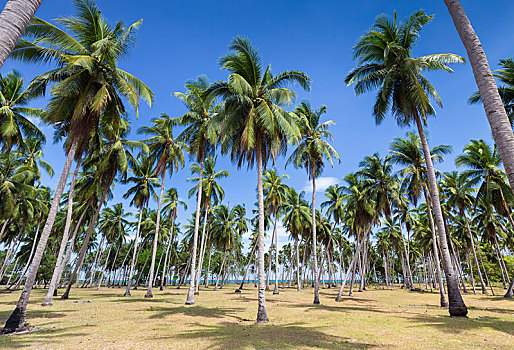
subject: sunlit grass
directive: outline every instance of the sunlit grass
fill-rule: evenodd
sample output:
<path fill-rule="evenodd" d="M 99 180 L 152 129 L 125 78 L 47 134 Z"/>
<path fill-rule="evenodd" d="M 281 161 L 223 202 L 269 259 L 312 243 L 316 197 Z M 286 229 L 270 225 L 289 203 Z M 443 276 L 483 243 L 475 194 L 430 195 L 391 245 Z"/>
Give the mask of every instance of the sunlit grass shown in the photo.
<path fill-rule="evenodd" d="M 40 328 L 32 334 L 0 336 L 0 349 L 207 349 L 304 349 L 379 348 L 460 349 L 514 349 L 514 301 L 502 297 L 501 290 L 496 290 L 500 296 L 464 295 L 469 311 L 469 319 L 450 318 L 446 309 L 438 307 L 439 297 L 437 293 L 424 293 L 372 288 L 351 298 L 345 297 L 341 303 L 335 303 L 336 288 L 321 290 L 321 306 L 312 305 L 313 295 L 311 287 L 297 293 L 295 289 L 281 289 L 279 295 L 267 294 L 267 308 L 271 323 L 263 325 L 254 323 L 257 308 L 256 289 L 251 285 L 246 287 L 241 294 L 234 293 L 235 286 L 229 285 L 218 291 L 202 290 L 193 307 L 184 305 L 187 288 L 178 289 L 170 287 L 163 292 L 154 289 L 154 299 L 144 299 L 145 289 L 134 290 L 131 297 L 122 297 L 124 289 L 73 289 L 69 300 L 63 301 L 56 297 L 53 307 L 40 306 L 46 291 L 39 289 L 33 290 L 27 318 L 31 325 Z M 0 318 L 3 323 L 12 310 L 20 293 L 0 293 Z"/>

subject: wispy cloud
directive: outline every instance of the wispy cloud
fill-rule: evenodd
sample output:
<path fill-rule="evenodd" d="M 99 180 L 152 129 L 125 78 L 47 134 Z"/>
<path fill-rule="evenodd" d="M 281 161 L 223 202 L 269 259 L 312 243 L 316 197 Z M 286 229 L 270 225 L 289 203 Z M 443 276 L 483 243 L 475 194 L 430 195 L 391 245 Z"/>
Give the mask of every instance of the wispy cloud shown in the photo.
<path fill-rule="evenodd" d="M 327 188 L 331 186 L 339 183 L 341 181 L 337 178 L 333 177 L 318 177 L 316 180 L 316 192 L 318 193 L 320 192 L 324 192 Z M 312 182 L 313 181 L 310 180 L 306 181 L 303 190 L 309 193 L 312 193 Z"/>

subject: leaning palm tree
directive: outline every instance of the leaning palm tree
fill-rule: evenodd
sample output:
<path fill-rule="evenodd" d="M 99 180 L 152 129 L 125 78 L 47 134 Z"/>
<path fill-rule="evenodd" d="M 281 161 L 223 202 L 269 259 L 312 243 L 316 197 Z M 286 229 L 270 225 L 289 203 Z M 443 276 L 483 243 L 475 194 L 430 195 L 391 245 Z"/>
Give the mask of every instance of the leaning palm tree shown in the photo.
<path fill-rule="evenodd" d="M 423 128 L 427 123 L 427 117 L 435 114 L 435 110 L 429 101 L 434 100 L 438 105 L 442 105 L 440 98 L 435 89 L 422 73 L 426 71 L 441 70 L 452 72 L 448 64 L 465 62 L 462 57 L 450 53 L 434 54 L 418 57 L 412 57 L 412 50 L 417 42 L 422 28 L 432 20 L 433 16 L 426 14 L 423 10 L 419 10 L 399 24 L 395 12 L 392 20 L 385 15 L 381 15 L 376 18 L 373 29 L 366 32 L 359 40 L 354 49 L 354 57 L 359 60 L 359 65 L 349 73 L 345 80 L 348 85 L 355 84 L 355 90 L 358 95 L 373 90 L 378 87 L 379 91 L 373 109 L 373 115 L 377 124 L 382 122 L 390 109 L 400 126 L 416 125 L 422 143 L 430 186 L 430 190 L 440 241 L 450 303 L 449 307 L 450 315 L 455 316 L 465 316 L 468 312 L 458 288 L 458 284 L 448 248 L 446 234 L 434 169 L 427 140 Z"/>
<path fill-rule="evenodd" d="M 121 96 L 125 97 L 137 109 L 141 97 L 151 105 L 153 101 L 153 94 L 148 87 L 134 76 L 117 67 L 117 62 L 127 54 L 134 40 L 134 32 L 140 24 L 140 20 L 126 29 L 121 23 L 111 27 L 94 3 L 84 0 L 76 0 L 77 16 L 58 20 L 71 34 L 67 33 L 56 26 L 39 18 L 34 18 L 27 27 L 24 35 L 34 39 L 34 43 L 21 38 L 11 54 L 13 58 L 31 62 L 56 62 L 58 67 L 36 78 L 31 85 L 35 90 L 43 92 L 48 84 L 55 83 L 51 90 L 51 100 L 47 108 L 46 121 L 56 125 L 64 125 L 68 138 L 66 142 L 67 156 L 59 182 L 57 186 L 47 220 L 43 229 L 24 288 L 14 312 L 7 321 L 5 326 L 6 330 L 14 330 L 24 326 L 27 305 L 37 273 L 56 215 L 72 162 L 76 154 L 80 155 L 92 131 L 98 123 L 116 125 L 125 111 Z M 108 118 L 100 118 L 108 111 Z"/>
<path fill-rule="evenodd" d="M 444 0 L 461 39 L 465 47 L 470 61 L 486 114 L 496 144 L 504 164 L 511 188 L 514 189 L 514 135 L 507 114 L 492 73 L 483 47 L 464 10 L 458 0 Z"/>
<path fill-rule="evenodd" d="M 298 139 L 298 130 L 294 118 L 281 107 L 292 104 L 296 93 L 284 87 L 289 84 L 298 82 L 305 90 L 310 90 L 310 78 L 304 73 L 296 71 L 285 71 L 276 76 L 272 74 L 270 65 L 263 71 L 260 57 L 257 51 L 247 39 L 238 37 L 234 39 L 229 47 L 231 52 L 219 60 L 223 69 L 227 70 L 231 73 L 227 81 L 214 82 L 209 89 L 208 94 L 214 96 L 224 97 L 224 111 L 218 117 L 222 148 L 223 153 L 230 153 L 232 159 L 240 168 L 245 162 L 250 168 L 257 162 L 257 190 L 259 215 L 258 234 L 258 277 L 259 281 L 257 322 L 268 322 L 265 300 L 264 261 L 264 218 L 263 179 L 263 169 L 270 158 L 275 158 L 286 151 L 287 139 Z"/>
<path fill-rule="evenodd" d="M 316 177 L 320 176 L 324 167 L 324 160 L 327 159 L 333 167 L 333 159 L 340 160 L 337 152 L 329 142 L 333 140 L 332 136 L 328 129 L 330 125 L 336 124 L 331 120 L 321 123 L 320 119 L 326 112 L 326 106 L 321 106 L 318 110 L 313 110 L 309 102 L 304 101 L 295 110 L 297 121 L 300 131 L 301 139 L 297 147 L 288 159 L 287 164 L 291 163 L 298 168 L 303 167 L 307 171 L 309 179 L 312 181 L 312 212 L 311 216 L 312 224 L 312 248 L 314 267 L 314 282 L 315 286 L 314 295 L 314 304 L 319 304 L 319 284 L 318 273 L 317 250 L 315 201 L 316 193 Z"/>
<path fill-rule="evenodd" d="M 187 81 L 185 86 L 187 90 L 187 94 L 176 92 L 173 94 L 183 102 L 188 110 L 183 116 L 175 119 L 175 123 L 186 126 L 186 129 L 179 135 L 178 139 L 188 144 L 190 156 L 196 160 L 199 164 L 200 170 L 198 180 L 198 189 L 192 252 L 191 275 L 189 290 L 186 301 L 186 305 L 190 305 L 194 304 L 196 257 L 202 195 L 202 182 L 204 163 L 206 156 L 214 151 L 214 144 L 217 138 L 216 129 L 213 122 L 213 118 L 216 114 L 215 102 L 215 98 L 206 94 L 209 84 L 206 76 L 202 75 L 196 80 L 191 80 Z"/>
<path fill-rule="evenodd" d="M 131 167 L 132 176 L 128 177 L 126 181 L 128 183 L 135 183 L 122 197 L 127 198 L 132 197 L 130 204 L 136 206 L 139 210 L 138 222 L 136 234 L 134 240 L 134 244 L 132 260 L 128 277 L 127 287 L 124 296 L 131 296 L 130 290 L 136 262 L 139 237 L 141 229 L 141 223 L 143 215 L 143 209 L 147 207 L 150 197 L 157 198 L 154 187 L 159 185 L 159 180 L 157 177 L 156 171 L 153 165 L 155 163 L 148 157 L 139 157 L 133 163 Z"/>
<path fill-rule="evenodd" d="M 155 262 L 161 215 L 161 208 L 164 190 L 165 173 L 169 171 L 171 177 L 174 171 L 178 171 L 179 167 L 184 167 L 184 150 L 187 150 L 187 146 L 182 142 L 176 140 L 173 136 L 173 121 L 168 116 L 164 115 L 160 118 L 152 119 L 152 127 L 144 126 L 138 131 L 147 135 L 151 135 L 151 137 L 143 142 L 148 145 L 150 153 L 150 158 L 156 162 L 156 176 L 161 178 L 161 187 L 159 196 L 155 231 L 149 281 L 148 288 L 145 298 L 153 298 L 152 290 L 154 275 Z"/>

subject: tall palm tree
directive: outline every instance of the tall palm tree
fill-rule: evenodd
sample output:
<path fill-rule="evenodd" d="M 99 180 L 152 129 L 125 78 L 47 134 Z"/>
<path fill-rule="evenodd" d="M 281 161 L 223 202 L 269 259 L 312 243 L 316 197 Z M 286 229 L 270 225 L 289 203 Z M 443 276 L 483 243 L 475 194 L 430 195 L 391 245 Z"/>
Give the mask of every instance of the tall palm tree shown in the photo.
<path fill-rule="evenodd" d="M 453 72 L 447 64 L 465 62 L 462 57 L 450 53 L 434 54 L 418 57 L 412 57 L 412 50 L 417 42 L 422 28 L 432 20 L 433 16 L 426 14 L 423 10 L 419 10 L 406 19 L 399 23 L 395 12 L 392 20 L 385 15 L 381 15 L 376 18 L 373 29 L 366 32 L 359 40 L 354 49 L 354 57 L 359 60 L 359 65 L 350 72 L 345 80 L 347 84 L 355 84 L 355 91 L 359 94 L 379 88 L 379 92 L 373 110 L 373 115 L 377 124 L 381 123 L 390 109 L 400 126 L 416 125 L 422 143 L 430 187 L 430 192 L 440 239 L 440 244 L 447 283 L 450 303 L 449 307 L 450 315 L 455 316 L 465 316 L 468 312 L 458 288 L 458 282 L 454 272 L 448 247 L 436 179 L 428 144 L 423 128 L 427 123 L 427 117 L 436 113 L 431 103 L 431 99 L 441 106 L 441 101 L 435 89 L 422 73 L 426 71 L 441 70 Z"/>
<path fill-rule="evenodd" d="M 268 170 L 264 173 L 263 184 L 264 204 L 266 208 L 274 217 L 274 225 L 272 238 L 274 236 L 275 242 L 270 244 L 275 246 L 275 286 L 273 294 L 279 294 L 278 285 L 278 261 L 279 259 L 277 226 L 277 220 L 283 205 L 287 191 L 287 186 L 281 181 L 289 176 L 285 174 L 280 176 L 277 171 L 273 169 L 274 170 Z M 271 271 L 268 271 L 268 281 L 271 274 Z"/>
<path fill-rule="evenodd" d="M 9 0 L 0 14 L 0 68 L 1 68 L 25 30 L 31 19 L 35 14 L 43 0 Z"/>
<path fill-rule="evenodd" d="M 474 30 L 462 6 L 458 0 L 444 0 L 463 44 L 465 46 L 473 71 L 474 75 L 481 97 L 489 124 L 496 144 L 504 164 L 511 188 L 514 189 L 514 135 L 507 114 L 492 73 L 485 52 L 477 34 Z"/>
<path fill-rule="evenodd" d="M 150 269 L 150 281 L 145 298 L 153 298 L 152 290 L 154 275 L 155 262 L 161 215 L 161 209 L 164 187 L 165 174 L 169 170 L 170 176 L 184 166 L 184 150 L 187 150 L 187 146 L 182 142 L 176 140 L 173 136 L 173 120 L 164 114 L 161 118 L 152 119 L 152 127 L 144 126 L 138 132 L 147 135 L 151 135 L 151 137 L 143 142 L 148 145 L 150 153 L 150 158 L 154 160 L 156 164 L 156 176 L 161 178 L 161 187 L 159 196 L 155 231 L 151 264 Z"/>
<path fill-rule="evenodd" d="M 18 72 L 14 71 L 4 76 L 0 75 L 0 143 L 4 151 L 9 151 L 13 145 L 17 145 L 21 149 L 24 145 L 24 138 L 28 137 L 39 140 L 44 144 L 45 142 L 45 136 L 39 129 L 28 117 L 45 118 L 45 110 L 38 108 L 33 108 L 26 106 L 37 96 L 32 89 L 24 89 L 23 84 L 23 79 Z"/>
<path fill-rule="evenodd" d="M 305 192 L 297 193 L 293 187 L 289 187 L 286 196 L 285 202 L 283 206 L 284 217 L 283 218 L 284 225 L 287 229 L 295 241 L 296 250 L 297 284 L 297 291 L 301 290 L 300 278 L 301 278 L 299 251 L 301 236 L 304 230 L 305 225 L 311 221 L 308 204 L 304 199 Z"/>
<path fill-rule="evenodd" d="M 331 134 L 328 129 L 331 125 L 336 124 L 331 120 L 322 123 L 320 119 L 326 112 L 326 107 L 322 106 L 316 110 L 312 108 L 309 102 L 303 101 L 295 110 L 298 126 L 300 130 L 301 138 L 297 147 L 293 152 L 288 160 L 288 164 L 291 163 L 297 168 L 302 167 L 306 170 L 309 178 L 312 182 L 312 201 L 311 205 L 312 235 L 314 271 L 314 282 L 315 286 L 314 295 L 314 304 L 319 304 L 319 283 L 318 274 L 316 226 L 315 202 L 316 192 L 316 178 L 322 174 L 325 158 L 329 161 L 331 166 L 333 166 L 333 159 L 340 160 L 337 152 L 330 143 L 333 139 Z"/>
<path fill-rule="evenodd" d="M 143 209 L 147 207 L 150 197 L 157 198 L 154 187 L 159 185 L 159 180 L 157 176 L 153 161 L 148 157 L 138 157 L 133 163 L 131 167 L 132 176 L 128 177 L 126 181 L 128 183 L 135 183 L 122 197 L 127 198 L 132 197 L 130 204 L 136 206 L 139 210 L 138 222 L 136 234 L 134 242 L 133 254 L 128 277 L 127 287 L 124 296 L 131 296 L 130 289 L 134 272 L 134 268 L 136 263 L 138 242 L 141 228 L 141 223 L 143 215 Z"/>
<path fill-rule="evenodd" d="M 47 108 L 46 120 L 53 124 L 64 124 L 68 138 L 66 144 L 67 156 L 45 225 L 22 293 L 14 311 L 4 327 L 10 331 L 24 326 L 26 309 L 32 288 L 55 218 L 72 162 L 78 150 L 80 155 L 91 132 L 98 123 L 116 125 L 125 111 L 121 96 L 125 97 L 136 109 L 141 98 L 152 104 L 153 94 L 147 86 L 134 76 L 117 67 L 117 62 L 126 55 L 134 40 L 134 32 L 140 24 L 140 20 L 126 29 L 121 23 L 111 27 L 94 3 L 84 0 L 77 0 L 75 4 L 78 16 L 58 20 L 71 34 L 67 33 L 56 26 L 39 18 L 34 18 L 27 27 L 25 35 L 34 39 L 34 43 L 21 38 L 11 54 L 13 58 L 31 62 L 56 62 L 59 67 L 35 78 L 31 86 L 37 91 L 44 92 L 48 84 L 55 83 L 51 90 L 51 100 Z M 106 118 L 100 117 L 107 114 Z"/>
<path fill-rule="evenodd" d="M 207 78 L 204 74 L 196 80 L 190 80 L 186 82 L 187 93 L 175 92 L 173 95 L 180 99 L 185 105 L 188 111 L 181 117 L 175 119 L 176 123 L 186 126 L 186 129 L 179 135 L 178 139 L 188 144 L 191 157 L 199 164 L 200 170 L 198 180 L 197 206 L 196 206 L 192 253 L 191 276 L 189 289 L 186 301 L 186 305 L 194 305 L 196 258 L 202 195 L 202 180 L 205 157 L 213 152 L 217 136 L 216 130 L 213 119 L 217 112 L 215 106 L 215 97 L 205 94 L 210 85 Z"/>
<path fill-rule="evenodd" d="M 240 167 L 245 162 L 250 168 L 257 162 L 257 190 L 259 215 L 258 234 L 258 277 L 259 281 L 257 322 L 268 322 L 265 300 L 264 261 L 264 209 L 263 186 L 263 169 L 270 157 L 274 159 L 286 151 L 287 139 L 299 137 L 294 118 L 281 107 L 291 104 L 296 94 L 291 90 L 284 87 L 296 82 L 306 90 L 310 90 L 310 78 L 304 73 L 296 71 L 286 71 L 274 76 L 269 65 L 263 72 L 260 55 L 247 39 L 239 37 L 234 39 L 229 47 L 230 53 L 220 59 L 221 67 L 231 73 L 227 81 L 214 82 L 208 91 L 209 95 L 224 97 L 224 111 L 217 119 L 221 122 L 219 127 L 222 138 L 222 152 L 226 153 L 230 152 L 232 160 Z"/>

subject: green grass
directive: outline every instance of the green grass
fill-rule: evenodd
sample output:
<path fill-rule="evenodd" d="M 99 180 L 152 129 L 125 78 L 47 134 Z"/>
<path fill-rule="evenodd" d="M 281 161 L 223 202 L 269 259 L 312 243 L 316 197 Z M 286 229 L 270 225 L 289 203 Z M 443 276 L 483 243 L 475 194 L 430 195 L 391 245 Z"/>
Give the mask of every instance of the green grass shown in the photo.
<path fill-rule="evenodd" d="M 69 300 L 63 301 L 56 298 L 53 307 L 41 307 L 46 290 L 33 290 L 27 318 L 31 325 L 40 328 L 31 334 L 0 336 L 0 349 L 244 349 L 382 349 L 386 348 L 439 349 L 514 349 L 514 300 L 501 297 L 502 290 L 498 289 L 498 297 L 468 294 L 463 297 L 469 309 L 469 318 L 450 318 L 446 309 L 438 307 L 439 295 L 435 293 L 423 293 L 394 289 L 371 288 L 363 293 L 356 293 L 353 298 L 345 297 L 341 303 L 335 303 L 336 288 L 320 290 L 321 306 L 312 305 L 313 293 L 311 288 L 298 292 L 294 289 L 281 289 L 279 295 L 267 294 L 267 308 L 271 323 L 267 324 L 256 324 L 256 290 L 253 285 L 246 287 L 241 294 L 234 293 L 235 286 L 229 285 L 218 291 L 202 290 L 193 307 L 184 305 L 187 288 L 168 288 L 163 292 L 154 289 L 154 299 L 144 299 L 145 289 L 134 290 L 131 297 L 122 297 L 124 289 L 72 289 Z M 5 322 L 19 296 L 19 292 L 11 293 L 0 293 L 0 320 Z"/>

